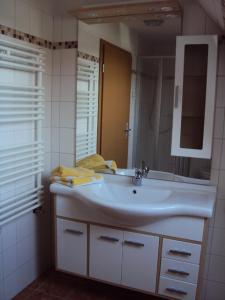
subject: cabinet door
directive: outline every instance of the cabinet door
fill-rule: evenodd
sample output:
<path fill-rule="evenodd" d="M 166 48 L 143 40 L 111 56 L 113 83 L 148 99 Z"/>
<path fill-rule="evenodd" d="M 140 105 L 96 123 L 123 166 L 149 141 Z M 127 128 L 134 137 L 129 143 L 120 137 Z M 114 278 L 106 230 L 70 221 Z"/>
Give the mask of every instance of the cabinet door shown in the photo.
<path fill-rule="evenodd" d="M 217 36 L 181 36 L 177 37 L 176 52 L 175 83 L 173 119 L 172 140 L 172 145 L 171 154 L 177 156 L 204 158 L 211 159 L 215 101 L 216 78 L 217 60 Z"/>
<path fill-rule="evenodd" d="M 90 277 L 114 283 L 121 284 L 121 275 L 122 253 L 122 244 L 123 232 L 119 230 L 98 226 L 91 226 L 90 231 L 90 254 L 89 273 Z"/>
<path fill-rule="evenodd" d="M 150 236 L 137 233 L 124 232 L 123 250 L 122 273 L 122 284 L 130 287 L 151 292 L 155 292 L 157 270 L 158 254 L 159 238 L 157 237 Z"/>
<path fill-rule="evenodd" d="M 56 264 L 58 269 L 66 271 L 77 274 L 87 275 L 87 225 L 83 223 L 65 220 L 58 218 L 57 219 L 57 260 Z"/>

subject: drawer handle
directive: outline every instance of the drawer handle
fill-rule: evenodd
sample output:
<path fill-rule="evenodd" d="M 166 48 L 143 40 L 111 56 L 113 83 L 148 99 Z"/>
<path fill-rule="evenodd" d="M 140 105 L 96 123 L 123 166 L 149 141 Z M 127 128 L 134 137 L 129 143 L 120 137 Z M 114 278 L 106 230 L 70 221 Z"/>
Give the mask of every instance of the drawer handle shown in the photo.
<path fill-rule="evenodd" d="M 177 250 L 171 250 L 173 249 L 169 250 L 169 254 L 170 253 L 174 255 L 191 256 L 192 254 L 189 252 Z"/>
<path fill-rule="evenodd" d="M 168 272 L 174 274 L 176 274 L 184 276 L 188 276 L 191 274 L 187 272 L 174 269 L 168 269 Z"/>
<path fill-rule="evenodd" d="M 124 244 L 138 247 L 144 247 L 144 244 L 139 242 L 129 241 L 130 240 L 126 240 L 125 239 Z"/>
<path fill-rule="evenodd" d="M 187 292 L 185 291 L 173 288 L 166 288 L 167 291 L 171 293 L 175 293 L 181 295 L 187 295 Z"/>
<path fill-rule="evenodd" d="M 69 229 L 65 229 L 65 232 L 76 235 L 83 235 L 83 232 L 78 230 Z"/>
<path fill-rule="evenodd" d="M 119 239 L 113 237 L 105 236 L 100 236 L 99 239 L 112 242 L 119 242 Z"/>

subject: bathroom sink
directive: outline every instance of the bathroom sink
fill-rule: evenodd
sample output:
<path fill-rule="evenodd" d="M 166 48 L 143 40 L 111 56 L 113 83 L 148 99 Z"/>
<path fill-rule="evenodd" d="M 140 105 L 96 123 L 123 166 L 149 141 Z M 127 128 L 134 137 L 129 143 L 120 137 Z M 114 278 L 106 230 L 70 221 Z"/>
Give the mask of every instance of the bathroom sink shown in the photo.
<path fill-rule="evenodd" d="M 128 225 L 142 225 L 148 223 L 154 218 L 181 215 L 207 218 L 212 216 L 216 193 L 215 187 L 165 181 L 161 180 L 155 180 L 143 179 L 143 186 L 134 186 L 131 181 L 131 178 L 126 176 L 108 175 L 104 175 L 104 182 L 90 185 L 75 187 L 72 188 L 55 183 L 51 185 L 51 192 L 62 195 L 71 197 L 89 207 L 90 206 L 103 212 L 108 216 L 117 219 L 121 223 Z"/>

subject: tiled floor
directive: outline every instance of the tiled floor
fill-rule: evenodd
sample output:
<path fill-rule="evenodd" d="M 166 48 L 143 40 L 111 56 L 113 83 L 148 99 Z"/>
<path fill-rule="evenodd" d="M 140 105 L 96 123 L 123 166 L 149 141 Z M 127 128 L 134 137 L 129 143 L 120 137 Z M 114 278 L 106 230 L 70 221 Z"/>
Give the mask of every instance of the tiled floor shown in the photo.
<path fill-rule="evenodd" d="M 159 300 L 159 298 L 156 298 L 149 295 L 145 295 L 140 293 L 123 289 L 92 281 L 71 276 L 57 272 L 52 271 L 42 276 L 31 284 L 12 300 L 63 300 L 61 299 L 70 300 L 115 300 Z"/>

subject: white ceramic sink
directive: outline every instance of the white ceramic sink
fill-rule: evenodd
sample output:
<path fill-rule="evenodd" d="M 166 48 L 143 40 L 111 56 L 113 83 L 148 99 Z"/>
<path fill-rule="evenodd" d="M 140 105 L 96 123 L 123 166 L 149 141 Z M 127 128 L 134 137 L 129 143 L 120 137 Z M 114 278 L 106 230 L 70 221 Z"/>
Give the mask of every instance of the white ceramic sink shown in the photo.
<path fill-rule="evenodd" d="M 140 225 L 148 222 L 152 219 L 158 217 L 163 217 L 180 215 L 207 218 L 212 216 L 216 195 L 216 191 L 215 187 L 165 181 L 159 180 L 143 179 L 143 185 L 138 187 L 133 185 L 130 178 L 126 176 L 110 175 L 107 174 L 103 183 L 89 185 L 71 188 L 55 183 L 51 185 L 51 192 L 62 195 L 72 197 L 77 201 L 81 202 L 85 205 L 91 206 L 102 211 L 107 215 L 116 219 L 125 224 L 136 225 Z"/>

